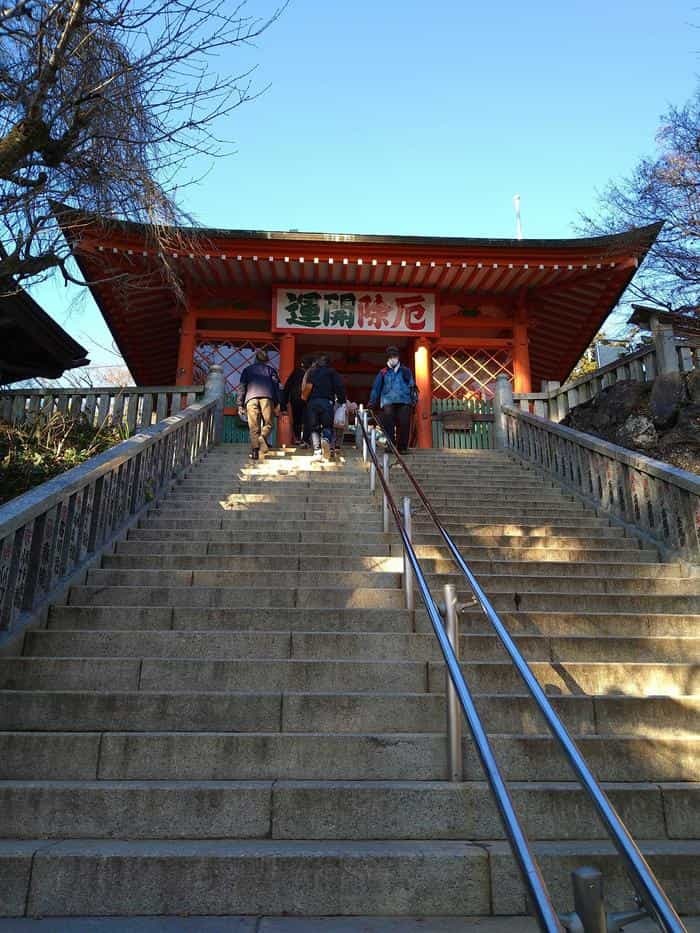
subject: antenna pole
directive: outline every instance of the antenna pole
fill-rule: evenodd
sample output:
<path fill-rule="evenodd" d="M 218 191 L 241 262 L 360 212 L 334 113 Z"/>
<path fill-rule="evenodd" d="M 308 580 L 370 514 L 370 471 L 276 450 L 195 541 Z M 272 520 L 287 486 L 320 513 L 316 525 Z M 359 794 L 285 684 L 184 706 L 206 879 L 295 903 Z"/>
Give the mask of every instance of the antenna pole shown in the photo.
<path fill-rule="evenodd" d="M 515 210 L 516 222 L 516 237 L 518 240 L 522 240 L 522 230 L 520 210 L 520 203 L 521 199 L 519 194 L 516 194 L 513 198 L 513 202 Z"/>

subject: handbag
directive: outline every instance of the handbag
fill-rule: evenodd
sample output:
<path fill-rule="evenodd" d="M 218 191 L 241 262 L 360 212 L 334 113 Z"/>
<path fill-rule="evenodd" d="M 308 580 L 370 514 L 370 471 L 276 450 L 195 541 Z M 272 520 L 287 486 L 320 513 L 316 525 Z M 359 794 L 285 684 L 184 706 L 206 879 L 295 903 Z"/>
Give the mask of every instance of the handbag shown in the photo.
<path fill-rule="evenodd" d="M 345 402 L 336 408 L 334 415 L 334 427 L 339 428 L 343 428 L 347 426 L 347 408 Z"/>

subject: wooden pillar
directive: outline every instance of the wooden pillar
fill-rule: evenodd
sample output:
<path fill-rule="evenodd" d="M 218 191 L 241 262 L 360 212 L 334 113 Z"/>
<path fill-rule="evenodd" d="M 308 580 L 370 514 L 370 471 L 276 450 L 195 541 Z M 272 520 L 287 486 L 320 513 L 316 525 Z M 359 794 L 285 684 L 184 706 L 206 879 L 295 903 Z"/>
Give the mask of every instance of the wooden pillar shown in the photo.
<path fill-rule="evenodd" d="M 425 338 L 419 338 L 415 341 L 414 354 L 415 378 L 419 394 L 415 413 L 417 420 L 417 444 L 419 449 L 430 449 L 432 445 L 432 391 L 431 368 L 431 346 Z"/>
<path fill-rule="evenodd" d="M 296 338 L 294 334 L 288 333 L 282 335 L 280 341 L 280 366 L 279 371 L 280 379 L 283 385 L 291 374 L 295 366 Z M 291 445 L 293 441 L 291 411 L 278 418 L 278 437 L 277 441 L 279 445 Z"/>
<path fill-rule="evenodd" d="M 196 317 L 194 313 L 188 312 L 183 317 L 180 330 L 178 358 L 175 385 L 192 385 L 193 377 L 195 343 Z"/>
<path fill-rule="evenodd" d="M 528 318 L 526 302 L 524 296 L 519 296 L 513 330 L 514 341 L 513 345 L 514 393 L 531 393 L 531 373 L 529 351 Z"/>

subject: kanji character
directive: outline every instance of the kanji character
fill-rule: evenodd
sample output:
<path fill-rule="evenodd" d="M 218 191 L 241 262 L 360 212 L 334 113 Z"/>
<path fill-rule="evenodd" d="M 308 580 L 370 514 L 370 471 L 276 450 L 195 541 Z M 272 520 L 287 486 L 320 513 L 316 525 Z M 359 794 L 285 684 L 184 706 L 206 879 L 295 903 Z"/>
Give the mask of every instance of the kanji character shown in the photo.
<path fill-rule="evenodd" d="M 355 323 L 355 295 L 352 293 L 346 293 L 339 296 L 333 295 L 337 302 L 335 306 L 330 309 L 330 326 L 346 327 L 352 329 Z"/>
<path fill-rule="evenodd" d="M 403 324 L 408 330 L 415 331 L 420 331 L 425 329 L 426 325 L 426 310 L 424 302 L 424 298 L 421 294 L 415 296 L 396 298 L 396 304 L 397 308 L 396 315 L 392 324 L 392 328 L 400 328 Z"/>
<path fill-rule="evenodd" d="M 296 293 L 287 292 L 287 303 L 285 307 L 286 317 L 286 324 L 314 328 L 321 326 L 320 294 L 316 292 Z"/>
<path fill-rule="evenodd" d="M 392 309 L 391 306 L 385 303 L 381 294 L 376 294 L 373 302 L 370 295 L 363 296 L 359 301 L 359 323 L 360 327 L 373 327 L 378 330 L 389 326 L 389 316 Z"/>

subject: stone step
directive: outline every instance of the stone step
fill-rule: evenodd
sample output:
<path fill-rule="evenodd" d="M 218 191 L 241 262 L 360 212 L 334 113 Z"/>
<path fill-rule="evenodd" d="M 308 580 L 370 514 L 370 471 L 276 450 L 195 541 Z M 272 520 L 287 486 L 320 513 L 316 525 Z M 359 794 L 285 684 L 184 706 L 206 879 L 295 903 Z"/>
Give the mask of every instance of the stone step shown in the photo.
<path fill-rule="evenodd" d="M 5 780 L 347 780 L 386 780 L 443 781 L 447 778 L 446 743 L 444 733 L 358 734 L 188 732 L 27 732 L 0 732 L 0 779 Z M 599 780 L 615 782 L 696 782 L 699 737 L 580 735 L 575 742 Z M 491 741 L 506 781 L 568 781 L 573 777 L 553 738 L 543 735 L 493 735 Z M 463 742 L 464 780 L 484 779 L 475 745 L 466 738 Z"/>
<path fill-rule="evenodd" d="M 338 528 L 332 531 L 305 523 L 303 529 L 246 529 L 239 523 L 231 529 L 189 529 L 186 535 L 176 529 L 153 529 L 148 527 L 131 529 L 126 537 L 128 541 L 180 542 L 187 541 L 206 542 L 212 545 L 224 543 L 240 543 L 246 545 L 262 541 L 269 542 L 328 544 L 335 545 L 347 541 Z M 493 533 L 476 525 L 472 530 L 451 534 L 458 547 L 474 545 L 494 547 L 503 546 L 560 548 L 623 547 L 635 550 L 639 548 L 638 541 L 624 536 L 624 529 L 613 526 L 601 526 L 577 531 L 573 533 L 557 531 L 557 535 L 547 535 L 538 530 L 533 534 Z M 350 537 L 362 545 L 376 547 L 400 547 L 397 533 L 385 534 L 378 529 L 357 533 L 355 529 Z M 437 531 L 413 533 L 413 544 L 444 546 L 444 541 Z"/>
<path fill-rule="evenodd" d="M 152 563 L 161 571 L 225 571 L 260 570 L 270 567 L 271 558 L 278 569 L 287 571 L 324 572 L 337 565 L 341 571 L 366 572 L 373 580 L 376 573 L 402 574 L 403 558 L 399 556 L 354 556 L 311 553 L 297 549 L 297 554 L 271 553 L 262 555 L 184 554 L 154 554 Z M 470 559 L 469 564 L 474 574 L 552 576 L 596 576 L 640 578 L 687 578 L 688 572 L 682 565 L 619 560 L 615 561 L 590 561 L 582 557 L 575 561 L 561 560 L 539 561 Z M 152 561 L 144 561 L 145 554 L 120 554 L 103 556 L 102 569 L 125 571 L 139 571 Z M 421 569 L 426 573 L 450 573 L 456 570 L 455 562 L 449 557 L 421 557 Z"/>
<path fill-rule="evenodd" d="M 302 553 L 298 534 L 293 534 L 291 542 L 287 537 L 276 540 L 242 540 L 225 543 L 208 543 L 205 539 L 197 541 L 188 538 L 184 540 L 151 541 L 130 539 L 116 543 L 116 554 L 123 557 L 141 555 L 161 556 L 196 555 L 240 556 L 295 557 Z M 345 543 L 325 544 L 322 550 L 324 555 L 331 557 L 340 557 L 389 555 L 390 548 L 386 541 L 365 545 L 360 542 L 346 541 Z M 644 552 L 650 555 L 648 559 L 653 559 L 651 552 Z M 310 544 L 303 549 L 306 551 Z"/>
<path fill-rule="evenodd" d="M 362 587 L 292 588 L 288 586 L 276 589 L 263 584 L 259 587 L 195 586 L 160 586 L 71 586 L 69 600 L 71 605 L 81 605 L 188 606 L 231 607 L 239 605 L 248 606 L 254 611 L 259 607 L 303 607 L 320 610 L 330 608 L 368 608 L 403 609 L 404 598 L 401 589 Z"/>
<path fill-rule="evenodd" d="M 486 593 L 502 593 L 506 592 L 623 593 L 662 595 L 700 594 L 700 578 L 634 572 L 634 567 L 627 573 L 604 573 L 603 568 L 582 564 L 576 574 L 550 573 L 530 573 L 529 566 L 519 572 L 492 572 L 490 563 L 487 569 L 472 568 Z M 199 570 L 101 569 L 88 570 L 87 586 L 200 587 L 241 587 L 249 589 L 252 577 L 244 571 L 260 572 L 253 562 L 252 566 L 223 570 L 203 569 Z M 335 588 L 348 589 L 352 588 L 399 589 L 402 585 L 400 571 L 329 569 L 327 560 L 325 570 L 305 567 L 302 560 L 303 569 L 263 570 L 266 584 L 272 590 L 284 587 L 310 588 L 314 583 L 325 589 Z M 459 591 L 469 592 L 469 585 L 461 572 L 455 570 L 453 565 L 449 573 L 434 573 L 425 567 L 425 576 L 432 593 L 440 593 L 446 583 L 454 584 Z M 598 573 L 583 574 L 592 569 Z"/>
<path fill-rule="evenodd" d="M 91 587 L 168 587 L 235 587 L 238 582 L 249 588 L 252 580 L 232 566 L 227 570 L 196 569 L 192 570 L 112 569 L 94 569 L 87 572 L 87 585 Z M 312 587 L 316 583 L 319 587 L 348 589 L 367 587 L 371 585 L 373 589 L 401 588 L 400 572 L 328 570 L 313 570 L 270 569 L 268 564 L 261 589 L 271 589 Z"/>
<path fill-rule="evenodd" d="M 696 595 L 700 607 L 700 578 L 672 576 L 613 575 L 601 573 L 597 576 L 546 574 L 480 572 L 477 579 L 487 593 L 559 593 L 576 597 L 588 593 L 603 594 Z M 171 587 L 175 589 L 190 588 L 235 588 L 239 580 L 243 589 L 250 589 L 250 578 L 232 568 L 228 570 L 208 570 L 94 569 L 88 571 L 86 585 L 90 588 L 122 587 L 137 588 Z M 265 569 L 265 586 L 261 588 L 270 592 L 292 587 L 299 591 L 315 586 L 323 590 L 363 588 L 382 589 L 401 589 L 400 572 L 328 570 L 293 570 L 269 569 Z M 442 573 L 427 572 L 425 576 L 432 593 L 439 594 L 446 583 L 454 584 L 459 592 L 466 594 L 471 591 L 465 578 L 460 572 Z"/>
<path fill-rule="evenodd" d="M 610 911 L 630 910 L 634 908 L 633 894 L 627 873 L 615 848 L 611 842 L 582 840 L 573 842 L 545 841 L 534 843 L 534 854 L 545 878 L 554 902 L 560 910 L 571 911 L 572 905 L 571 872 L 579 867 L 590 866 L 600 869 L 604 879 L 606 908 Z M 676 909 L 682 914 L 700 912 L 700 896 L 696 878 L 700 876 L 700 844 L 697 840 L 687 841 L 645 841 L 639 846 L 658 881 Z M 528 910 L 525 895 L 508 842 L 496 842 L 488 846 L 491 868 L 492 889 L 498 892 L 494 913 L 513 914 L 524 913 Z"/>
<path fill-rule="evenodd" d="M 373 502 L 369 502 L 360 507 L 352 508 L 337 504 L 305 504 L 298 505 L 291 501 L 282 506 L 278 504 L 262 505 L 251 507 L 234 503 L 223 503 L 206 507 L 193 506 L 177 507 L 166 502 L 162 506 L 149 510 L 149 519 L 170 519 L 185 520 L 200 519 L 210 521 L 222 518 L 231 521 L 239 520 L 272 521 L 283 520 L 288 521 L 325 521 L 334 519 L 338 522 L 376 520 L 378 513 L 377 505 Z M 571 515 L 571 510 L 562 510 L 563 514 Z"/>
<path fill-rule="evenodd" d="M 165 497 L 158 500 L 159 507 L 194 507 L 198 505 L 209 508 L 222 503 L 248 508 L 273 505 L 278 508 L 290 504 L 300 508 L 302 504 L 323 507 L 337 505 L 340 497 L 345 508 L 365 508 L 374 501 L 369 495 L 368 485 L 352 490 L 352 495 L 348 495 L 348 488 L 329 490 L 310 484 L 308 488 L 301 488 L 295 484 L 281 491 L 276 485 L 264 492 L 250 492 L 247 485 L 233 487 L 227 483 L 216 490 L 198 492 L 196 488 L 181 491 L 181 487 L 176 487 Z M 504 493 L 513 489 L 497 486 L 476 486 L 467 488 L 460 486 L 457 492 L 452 485 L 448 492 L 432 495 L 431 500 L 434 506 L 469 505 L 477 496 L 479 502 L 503 504 Z M 534 483 L 528 486 L 520 486 L 517 491 L 517 504 L 542 502 L 574 507 L 580 510 L 586 508 L 579 500 L 552 487 L 544 487 Z M 408 485 L 401 486 L 392 481 L 391 488 L 394 496 L 410 495 L 413 488 Z"/>
<path fill-rule="evenodd" d="M 439 733 L 445 729 L 445 700 L 443 694 L 373 693 L 242 693 L 130 691 L 0 691 L 0 731 L 111 732 L 117 731 L 319 733 Z M 552 698 L 552 705 L 573 735 L 637 735 L 649 738 L 693 735 L 700 711 L 700 697 L 603 697 L 563 696 Z M 523 695 L 475 695 L 476 703 L 488 732 L 503 735 L 544 734 L 547 727 L 530 697 Z"/>
<path fill-rule="evenodd" d="M 337 781 L 123 781 L 8 781 L 0 786 L 0 835 L 6 838 L 95 839 L 127 837 L 133 839 L 244 839 L 248 838 L 340 840 L 498 840 L 505 835 L 487 782 Z M 700 831 L 699 784 L 605 784 L 603 788 L 636 839 L 690 839 Z M 573 782 L 514 782 L 508 787 L 528 837 L 533 840 L 582 840 L 607 838 L 583 790 Z"/>
<path fill-rule="evenodd" d="M 364 913 L 403 915 L 421 911 L 438 914 L 485 914 L 490 912 L 488 855 L 483 848 L 460 842 L 309 842 L 264 840 L 246 841 L 103 841 L 75 840 L 46 847 L 30 842 L 5 843 L 0 850 L 0 861 L 10 868 L 14 883 L 6 898 L 30 916 L 166 914 L 170 915 L 287 913 L 349 915 Z"/>
<path fill-rule="evenodd" d="M 310 613 L 304 608 L 256 608 L 254 612 L 247 608 L 216 609 L 204 608 L 181 609 L 177 607 L 73 606 L 53 605 L 50 610 L 48 624 L 51 629 L 91 629 L 138 630 L 192 629 L 201 631 L 213 629 L 250 631 L 297 630 L 335 631 L 362 630 L 374 632 L 409 632 L 413 627 L 413 614 L 403 609 L 393 609 L 390 614 L 381 609 L 326 609 L 322 612 Z"/>
<path fill-rule="evenodd" d="M 576 661 L 533 662 L 529 667 L 549 695 L 568 694 L 602 695 L 619 693 L 634 696 L 687 696 L 697 692 L 697 663 Z M 462 662 L 461 667 L 472 691 L 479 693 L 518 693 L 522 690 L 520 677 L 510 662 L 489 661 Z M 429 692 L 436 692 L 443 689 L 445 670 L 443 662 L 429 662 Z"/>
<path fill-rule="evenodd" d="M 592 546 L 572 546 L 572 539 L 562 539 L 561 546 L 548 547 L 543 539 L 539 539 L 540 546 L 518 545 L 518 539 L 510 538 L 510 546 L 495 547 L 468 545 L 463 544 L 458 548 L 466 562 L 484 560 L 543 562 L 563 562 L 571 564 L 579 562 L 604 562 L 608 566 L 614 566 L 617 562 L 652 563 L 657 564 L 659 560 L 657 549 L 647 548 L 639 548 L 635 540 L 626 538 L 616 539 L 602 539 Z M 449 554 L 445 544 L 439 546 L 427 545 L 415 545 L 414 549 L 419 559 L 434 557 L 445 559 Z M 403 544 L 393 543 L 390 549 L 392 555 L 401 556 L 403 552 Z M 220 544 L 211 544 L 206 553 L 215 554 L 223 553 Z"/>
<path fill-rule="evenodd" d="M 463 519 L 449 519 L 443 523 L 445 528 L 450 534 L 469 531 L 497 535 L 555 535 L 580 534 L 583 529 L 611 528 L 607 520 L 588 513 L 583 513 L 581 518 L 573 519 L 564 516 L 548 518 L 546 516 L 539 522 L 535 516 L 528 516 L 519 521 L 511 515 L 505 513 L 501 517 L 482 516 L 472 516 L 467 513 Z M 413 528 L 418 533 L 435 528 L 434 524 L 428 516 L 420 513 L 413 516 Z M 156 521 L 153 527 L 157 527 L 160 522 Z"/>
<path fill-rule="evenodd" d="M 370 916 L 336 917 L 300 917 L 198 916 L 195 921 L 197 933 L 359 933 L 424 933 L 428 930 L 432 933 L 537 933 L 539 927 L 533 918 L 522 916 L 505 917 L 443 916 L 384 917 Z M 126 923 L 123 918 L 68 917 L 61 919 L 61 933 L 193 933 L 190 920 L 177 917 L 129 917 Z M 55 933 L 55 918 L 34 919 L 25 918 L 13 920 L 0 920 L 0 933 Z M 635 933 L 659 933 L 655 921 L 649 920 L 635 923 Z M 700 917 L 683 916 L 683 922 L 688 933 L 700 933 Z"/>
<path fill-rule="evenodd" d="M 529 573 L 527 567 L 525 573 L 478 573 L 478 581 L 488 594 L 511 592 L 525 593 L 558 592 L 574 598 L 590 593 L 600 595 L 609 593 L 659 596 L 670 595 L 677 596 L 686 595 L 696 597 L 696 606 L 700 608 L 700 578 L 672 576 L 653 577 L 602 573 L 598 576 L 584 576 L 577 573 L 568 577 L 558 574 L 537 575 Z M 428 573 L 425 577 L 433 594 L 440 592 L 445 584 L 451 583 L 466 595 L 470 589 L 465 577 L 460 572 L 446 573 Z M 175 575 L 181 571 L 171 571 Z M 378 577 L 384 576 L 379 572 Z"/>
<path fill-rule="evenodd" d="M 576 525 L 552 524 L 520 524 L 462 523 L 457 528 L 445 526 L 457 546 L 480 542 L 484 539 L 494 539 L 499 544 L 512 545 L 514 540 L 525 547 L 533 544 L 550 548 L 563 546 L 575 546 L 577 541 L 585 542 L 584 546 L 591 547 L 591 542 L 607 539 L 625 540 L 625 529 L 616 526 L 606 525 L 591 519 L 591 524 Z M 425 522 L 413 528 L 413 542 L 418 544 L 445 543 L 433 526 Z M 397 536 L 398 532 L 390 528 L 390 535 Z"/>
<path fill-rule="evenodd" d="M 136 624 L 130 631 L 38 630 L 26 632 L 22 654 L 26 657 L 176 657 L 221 659 L 230 658 L 287 658 L 317 660 L 415 660 L 438 659 L 442 657 L 438 641 L 432 631 L 421 633 L 328 632 L 286 631 L 225 631 L 189 629 L 185 631 L 143 631 Z M 692 636 L 547 636 L 536 634 L 515 635 L 519 650 L 531 660 L 678 663 L 700 661 L 700 637 Z M 463 633 L 460 639 L 460 657 L 472 660 L 503 660 L 505 655 L 499 639 L 494 633 L 483 634 Z"/>
<path fill-rule="evenodd" d="M 696 637 L 700 627 L 700 614 L 664 614 L 625 612 L 590 612 L 583 610 L 576 612 L 557 611 L 529 612 L 501 612 L 501 619 L 513 635 L 540 634 L 544 636 L 557 636 L 574 638 L 582 636 L 605 637 L 689 636 Z M 460 615 L 461 632 L 490 633 L 493 629 L 483 612 L 478 610 L 464 610 Z M 416 618 L 416 631 L 432 631 L 432 626 L 426 617 Z"/>
<path fill-rule="evenodd" d="M 207 532 L 218 530 L 237 529 L 246 533 L 264 536 L 269 532 L 280 531 L 296 531 L 309 530 L 317 527 L 324 528 L 339 538 L 341 523 L 331 513 L 308 520 L 287 520 L 283 514 L 271 519 L 255 519 L 249 512 L 247 517 L 236 518 L 229 517 L 185 519 L 152 517 L 143 518 L 139 522 L 139 526 L 155 530 L 175 530 L 183 533 L 195 530 L 203 530 Z M 381 515 L 377 512 L 374 516 L 342 521 L 343 534 L 361 534 L 366 531 L 377 532 L 381 530 Z"/>
<path fill-rule="evenodd" d="M 199 517 L 210 520 L 219 518 L 247 520 L 252 516 L 257 520 L 271 520 L 283 517 L 287 520 L 304 520 L 321 521 L 334 517 L 339 520 L 376 518 L 378 511 L 377 503 L 373 500 L 353 506 L 331 501 L 324 503 L 298 503 L 293 500 L 283 503 L 271 503 L 252 505 L 222 499 L 218 502 L 190 503 L 165 502 L 149 511 L 149 518 L 190 519 Z M 573 521 L 584 516 L 595 517 L 595 513 L 583 511 L 580 505 L 576 506 L 565 503 L 545 503 L 540 500 L 534 500 L 530 503 L 520 502 L 514 505 L 505 504 L 502 498 L 492 503 L 464 503 L 454 500 L 452 505 L 436 509 L 443 522 L 460 520 L 463 516 L 472 521 L 495 520 L 513 520 L 518 517 L 549 518 L 565 517 Z"/>
<path fill-rule="evenodd" d="M 305 546 L 303 556 L 298 542 L 281 541 L 239 542 L 229 544 L 189 541 L 155 542 L 127 540 L 116 543 L 115 555 L 107 554 L 103 559 L 103 566 L 130 566 L 129 560 L 136 562 L 145 555 L 157 557 L 160 568 L 170 566 L 160 560 L 208 561 L 215 558 L 237 560 L 255 558 L 281 558 L 288 561 L 295 558 L 306 563 L 325 558 L 353 558 L 364 566 L 374 567 L 374 561 L 391 559 L 401 561 L 403 547 L 395 543 L 391 548 L 385 545 L 339 544 L 313 549 L 311 543 Z M 660 564 L 655 551 L 616 547 L 575 550 L 563 550 L 540 548 L 508 548 L 462 547 L 460 551 L 467 562 L 495 561 L 500 563 L 527 562 L 528 570 L 540 563 L 570 565 L 578 562 L 599 564 L 603 563 L 614 571 L 618 564 L 652 564 L 659 569 L 668 568 L 670 573 L 675 564 Z M 437 548 L 416 545 L 416 551 L 423 567 L 425 561 L 436 560 L 442 562 L 441 567 L 454 566 L 446 547 Z"/>
<path fill-rule="evenodd" d="M 103 658 L 0 658 L 0 689 L 40 690 L 185 691 L 257 691 L 263 683 L 267 691 L 373 691 L 419 693 L 427 691 L 428 673 L 426 661 L 372 661 L 256 659 L 254 665 L 250 659 Z"/>
<path fill-rule="evenodd" d="M 301 608 L 259 608 L 253 613 L 247 608 L 213 609 L 204 608 L 99 606 L 73 606 L 53 605 L 49 611 L 48 624 L 49 629 L 75 629 L 154 630 L 181 629 L 199 631 L 209 630 L 329 632 L 410 632 L 413 628 L 413 615 L 406 610 L 393 610 L 390 614 L 381 609 L 328 609 L 321 613 L 311 613 Z M 588 636 L 653 637 L 697 636 L 700 615 L 617 612 L 606 613 L 581 611 L 565 612 L 555 610 L 538 612 L 501 612 L 502 620 L 513 634 L 570 637 Z M 493 629 L 481 610 L 464 610 L 460 615 L 462 633 L 492 634 Z M 415 621 L 419 632 L 433 632 L 427 616 L 418 614 Z"/>
<path fill-rule="evenodd" d="M 440 693 L 444 688 L 444 665 L 442 661 L 309 660 L 301 659 L 249 658 L 165 657 L 121 658 L 63 658 L 21 657 L 0 659 L 0 688 L 18 690 L 58 690 L 231 691 L 258 690 L 262 682 L 268 691 L 426 692 Z M 697 664 L 661 662 L 531 661 L 530 668 L 549 694 L 603 695 L 607 694 L 687 696 L 697 692 Z M 463 661 L 462 669 L 473 692 L 485 694 L 519 694 L 523 692 L 522 681 L 509 661 Z"/>
<path fill-rule="evenodd" d="M 69 603 L 75 605 L 171 606 L 224 608 L 244 606 L 255 612 L 260 607 L 278 607 L 324 610 L 331 608 L 382 608 L 386 610 L 402 610 L 404 598 L 401 590 L 365 588 L 292 588 L 198 587 L 94 586 L 75 586 L 70 588 Z M 582 611 L 613 612 L 630 610 L 631 594 L 590 592 L 569 594 L 558 591 L 552 586 L 549 592 L 518 591 L 512 580 L 502 593 L 497 586 L 487 586 L 492 604 L 497 611 L 572 610 L 579 606 Z M 664 613 L 694 613 L 698 605 L 697 595 L 651 595 L 634 593 L 634 606 L 641 612 Z M 418 614 L 425 612 L 419 605 Z"/>

